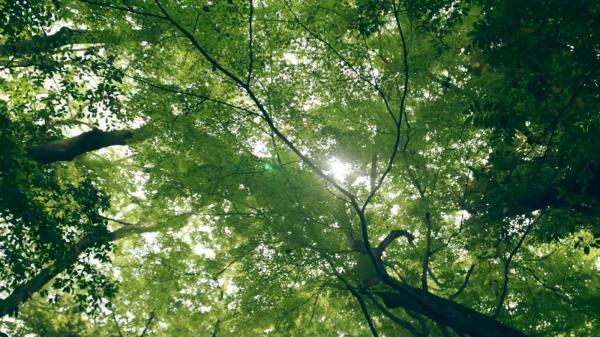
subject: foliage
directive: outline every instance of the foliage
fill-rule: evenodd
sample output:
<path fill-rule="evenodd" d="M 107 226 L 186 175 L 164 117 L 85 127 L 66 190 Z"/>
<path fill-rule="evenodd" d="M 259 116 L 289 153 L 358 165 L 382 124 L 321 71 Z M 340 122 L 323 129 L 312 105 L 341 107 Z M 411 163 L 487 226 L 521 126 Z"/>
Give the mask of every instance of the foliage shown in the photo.
<path fill-rule="evenodd" d="M 1 3 L 0 14 L 0 301 L 26 286 L 28 299 L 16 317 L 0 320 L 0 330 L 12 336 L 339 336 L 343 335 L 492 336 L 495 329 L 515 329 L 532 336 L 596 336 L 599 332 L 600 292 L 598 288 L 600 184 L 599 129 L 600 7 L 596 1 L 370 1 L 267 1 L 25 0 Z M 141 130 L 146 133 L 124 147 L 105 148 L 66 162 L 38 163 L 28 155 L 29 147 L 67 138 L 92 128 Z M 56 272 L 51 281 L 36 288 L 32 281 L 45 271 Z"/>

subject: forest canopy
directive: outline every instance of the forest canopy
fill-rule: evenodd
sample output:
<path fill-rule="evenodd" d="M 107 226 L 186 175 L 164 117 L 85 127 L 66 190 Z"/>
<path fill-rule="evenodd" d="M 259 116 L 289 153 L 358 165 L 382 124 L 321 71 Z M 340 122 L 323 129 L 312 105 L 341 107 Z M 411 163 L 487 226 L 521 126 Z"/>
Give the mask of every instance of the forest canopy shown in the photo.
<path fill-rule="evenodd" d="M 441 337 L 600 336 L 600 2 L 593 0 L 303 0 L 0 0 L 0 336 L 4 337 L 379 336 Z"/>

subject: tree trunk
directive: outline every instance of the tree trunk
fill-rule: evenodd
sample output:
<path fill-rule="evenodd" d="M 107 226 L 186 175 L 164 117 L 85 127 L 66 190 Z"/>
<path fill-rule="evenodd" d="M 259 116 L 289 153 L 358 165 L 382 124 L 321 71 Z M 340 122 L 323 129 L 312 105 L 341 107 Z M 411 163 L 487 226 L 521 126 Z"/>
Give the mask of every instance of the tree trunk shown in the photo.
<path fill-rule="evenodd" d="M 155 34 L 149 34 L 144 30 L 132 30 L 125 33 L 117 33 L 112 31 L 77 30 L 64 27 L 55 33 L 47 36 L 35 36 L 28 40 L 23 40 L 5 44 L 0 46 L 0 56 L 5 57 L 11 56 L 17 58 L 50 52 L 61 47 L 69 45 L 100 44 L 117 44 L 122 42 L 139 41 L 146 41 L 150 43 L 155 43 L 159 35 L 159 31 Z"/>
<path fill-rule="evenodd" d="M 387 307 L 392 309 L 399 307 L 419 313 L 431 319 L 436 322 L 452 328 L 456 331 L 475 337 L 527 337 L 527 335 L 496 320 L 490 317 L 480 313 L 466 306 L 407 285 L 397 285 L 397 292 L 376 292 L 375 295 L 379 296 Z"/>
<path fill-rule="evenodd" d="M 36 145 L 28 147 L 27 151 L 30 158 L 41 163 L 51 163 L 59 161 L 69 161 L 82 154 L 103 148 L 116 145 L 125 145 L 137 141 L 141 141 L 144 137 L 138 137 L 137 133 L 142 129 L 129 130 L 102 131 L 96 128 L 92 130 L 71 138 L 56 141 L 46 144 Z"/>
<path fill-rule="evenodd" d="M 97 233 L 90 233 L 81 238 L 71 251 L 64 255 L 64 258 L 44 268 L 35 276 L 17 287 L 5 298 L 0 300 L 0 318 L 10 314 L 16 313 L 20 305 L 26 301 L 34 294 L 39 291 L 49 282 L 55 277 L 69 267 L 75 264 L 80 254 L 81 253 L 91 247 L 96 243 L 97 237 Z M 129 234 L 134 233 L 143 233 L 157 230 L 154 226 L 148 227 L 137 225 L 128 225 L 120 228 L 110 233 L 109 241 L 114 241 L 124 237 Z"/>
<path fill-rule="evenodd" d="M 71 44 L 82 44 L 99 43 L 106 40 L 107 36 L 102 36 L 102 32 L 98 32 L 81 30 L 75 30 L 64 27 L 53 34 L 45 36 L 35 36 L 30 40 L 17 41 L 13 43 L 8 43 L 0 46 L 0 55 L 5 56 L 11 56 L 18 57 L 51 51 L 60 47 Z"/>

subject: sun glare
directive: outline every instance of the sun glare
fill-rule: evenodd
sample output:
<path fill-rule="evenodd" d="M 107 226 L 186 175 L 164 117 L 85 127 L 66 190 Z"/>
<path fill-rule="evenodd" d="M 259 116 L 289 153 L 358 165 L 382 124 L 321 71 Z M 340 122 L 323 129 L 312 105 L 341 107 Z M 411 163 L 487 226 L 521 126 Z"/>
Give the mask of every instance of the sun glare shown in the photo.
<path fill-rule="evenodd" d="M 349 164 L 342 161 L 336 158 L 333 158 L 329 160 L 329 169 L 326 173 L 334 177 L 335 180 L 343 182 L 350 172 L 351 168 Z"/>

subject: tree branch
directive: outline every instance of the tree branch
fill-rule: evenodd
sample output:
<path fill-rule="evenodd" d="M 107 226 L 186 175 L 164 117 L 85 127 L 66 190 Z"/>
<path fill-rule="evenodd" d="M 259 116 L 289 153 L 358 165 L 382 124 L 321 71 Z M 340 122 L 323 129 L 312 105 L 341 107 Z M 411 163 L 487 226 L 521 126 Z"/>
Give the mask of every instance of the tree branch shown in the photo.
<path fill-rule="evenodd" d="M 75 137 L 59 140 L 46 144 L 34 145 L 27 148 L 27 152 L 30 158 L 41 163 L 47 164 L 59 161 L 71 161 L 76 157 L 88 152 L 116 145 L 125 145 L 148 138 L 151 135 L 141 133 L 142 128 L 131 130 L 122 130 L 104 131 L 94 128 Z"/>
<path fill-rule="evenodd" d="M 122 333 L 118 322 L 116 318 L 116 316 L 114 310 L 111 310 L 111 315 L 115 324 L 116 329 L 119 336 L 120 337 L 124 337 Z"/>
<path fill-rule="evenodd" d="M 8 315 L 17 312 L 20 305 L 41 289 L 56 276 L 77 262 L 78 257 L 81 253 L 94 246 L 98 243 L 99 233 L 92 232 L 84 236 L 74 245 L 72 249 L 64 254 L 62 259 L 53 263 L 42 269 L 34 276 L 17 287 L 6 297 L 0 300 L 0 317 Z M 128 224 L 118 229 L 109 233 L 108 242 L 117 240 L 125 237 L 133 233 L 143 233 L 157 231 L 164 227 L 160 225 L 150 226 L 144 226 L 137 224 Z M 185 213 L 180 216 L 188 217 L 194 214 Z M 119 223 L 127 223 L 120 220 Z"/>
<path fill-rule="evenodd" d="M 406 140 L 403 146 L 404 151 L 407 147 L 410 140 L 410 125 L 406 111 L 406 101 L 408 94 L 409 67 L 408 58 L 408 50 L 406 41 L 400 21 L 398 8 L 396 6 L 395 0 L 392 1 L 394 16 L 398 32 L 399 32 L 400 39 L 403 51 L 404 77 L 403 92 L 400 104 L 400 115 L 399 119 L 401 124 L 403 115 L 404 116 L 404 120 L 407 127 L 407 131 Z"/>
<path fill-rule="evenodd" d="M 430 293 L 425 293 L 420 289 L 412 287 L 408 285 L 403 285 L 403 291 L 397 291 L 393 292 L 389 291 L 371 292 L 375 295 L 381 298 L 387 308 L 391 309 L 400 307 L 423 315 L 431 319 L 436 322 L 450 327 L 456 331 L 470 335 L 474 337 L 525 337 L 526 335 L 519 331 L 503 324 L 488 316 L 480 313 L 465 306 Z M 420 300 L 415 300 L 416 296 Z"/>
<path fill-rule="evenodd" d="M 62 47 L 75 45 L 116 44 L 125 40 L 130 41 L 133 39 L 155 43 L 156 39 L 152 37 L 148 38 L 144 30 L 130 30 L 126 34 L 120 33 L 116 33 L 111 30 L 92 30 L 74 29 L 67 27 L 63 27 L 51 35 L 35 36 L 27 40 L 21 40 L 0 45 L 0 56 L 12 56 L 19 59 L 19 66 L 29 66 L 34 64 L 21 59 L 25 56 L 34 56 L 37 60 L 40 54 L 52 52 Z M 94 47 L 88 45 L 87 47 L 72 48 L 67 51 L 88 50 Z M 47 63 L 55 62 L 49 58 L 41 60 Z"/>
<path fill-rule="evenodd" d="M 144 337 L 146 334 L 150 325 L 154 319 L 155 317 L 155 310 L 153 310 L 150 314 L 147 321 L 146 322 L 145 326 L 140 336 L 140 337 Z"/>
<path fill-rule="evenodd" d="M 372 153 L 371 165 L 369 179 L 370 177 L 370 183 L 369 188 L 370 186 L 370 191 L 373 191 L 375 189 L 377 176 L 377 162 L 378 156 L 376 151 L 375 150 L 375 146 L 373 146 Z"/>
<path fill-rule="evenodd" d="M 188 91 L 186 91 L 174 86 L 169 86 L 157 83 L 152 82 L 149 80 L 136 76 L 132 76 L 122 72 L 124 75 L 142 83 L 149 87 L 154 88 L 159 90 L 176 94 L 184 96 L 188 96 L 193 97 L 229 107 L 238 110 L 245 112 L 249 115 L 261 117 L 258 113 L 241 106 L 236 105 L 205 95 Z"/>
<path fill-rule="evenodd" d="M 562 301 L 568 304 L 578 311 L 582 313 L 591 317 L 593 317 L 598 314 L 596 314 L 579 306 L 569 298 L 567 294 L 563 294 L 557 289 L 549 285 L 539 276 L 538 276 L 534 270 L 525 266 L 520 266 L 517 268 L 522 268 L 532 275 L 535 280 L 544 288 L 548 290 L 554 294 L 558 298 Z"/>
<path fill-rule="evenodd" d="M 453 300 L 456 298 L 463 292 L 467 285 L 469 281 L 475 266 L 473 263 L 468 270 L 465 277 L 464 281 L 455 293 L 449 296 L 450 301 L 451 300 Z"/>
<path fill-rule="evenodd" d="M 425 222 L 427 230 L 426 233 L 426 245 L 422 263 L 421 287 L 424 291 L 428 291 L 427 275 L 428 275 L 430 256 L 431 258 L 432 234 L 432 229 L 431 216 L 430 212 L 426 209 L 425 216 Z"/>
<path fill-rule="evenodd" d="M 435 275 L 432 269 L 430 268 L 427 269 L 428 274 L 436 285 L 441 288 L 443 288 L 445 285 L 440 281 L 438 279 Z"/>
<path fill-rule="evenodd" d="M 528 234 L 532 228 L 535 221 L 536 220 L 532 220 L 528 225 L 524 233 L 521 237 L 517 244 L 514 248 L 510 253 L 504 264 L 503 283 L 500 295 L 496 306 L 494 312 L 491 317 L 496 318 L 501 311 L 508 289 L 509 276 L 510 264 L 513 258 L 523 243 L 525 238 Z M 536 219 L 538 219 L 543 215 L 541 215 Z"/>
<path fill-rule="evenodd" d="M 405 230 L 393 230 L 383 239 L 375 250 L 376 255 L 380 257 L 388 246 L 396 239 L 399 237 L 404 236 L 408 240 L 411 245 L 414 245 L 413 241 L 415 237 L 409 232 Z"/>
<path fill-rule="evenodd" d="M 346 284 L 347 289 L 348 289 L 357 300 L 364 315 L 369 327 L 371 332 L 374 337 L 379 337 L 379 335 L 373 323 L 364 300 L 358 291 L 356 291 L 353 287 L 348 284 Z"/>
<path fill-rule="evenodd" d="M 56 33 L 44 36 L 35 36 L 28 40 L 16 41 L 13 43 L 7 43 L 0 46 L 0 55 L 5 56 L 11 55 L 15 57 L 46 52 L 70 43 L 77 37 L 82 38 L 87 41 L 89 39 L 98 36 L 91 31 L 75 30 L 65 27 L 64 27 L 59 30 Z"/>
<path fill-rule="evenodd" d="M 249 88 L 251 80 L 253 63 L 254 59 L 253 50 L 253 0 L 249 0 L 249 18 L 248 22 L 249 36 L 248 49 L 249 59 L 248 72 L 246 82 L 246 84 Z"/>
<path fill-rule="evenodd" d="M 398 152 L 401 139 L 402 116 L 406 116 L 406 101 L 408 94 L 409 68 L 407 45 L 398 17 L 398 12 L 396 8 L 395 2 L 393 2 L 394 10 L 394 14 L 397 22 L 397 26 L 399 33 L 401 43 L 403 50 L 404 85 L 399 110 L 399 116 L 396 123 L 395 117 L 394 120 L 396 125 L 395 140 L 390 157 L 385 170 L 379 179 L 374 189 L 372 189 L 361 208 L 363 212 L 382 185 L 384 180 L 391 171 L 394 162 Z M 409 134 L 407 133 L 407 139 L 404 145 L 404 150 L 408 144 Z M 408 120 L 406 117 L 405 119 L 407 127 L 409 128 Z"/>
<path fill-rule="evenodd" d="M 395 323 L 405 329 L 411 333 L 415 336 L 420 336 L 421 334 L 415 328 L 411 323 L 402 319 L 390 311 L 383 305 L 371 294 L 367 292 L 367 295 L 373 304 L 387 317 Z"/>
<path fill-rule="evenodd" d="M 65 270 L 76 262 L 80 253 L 94 246 L 97 242 L 98 233 L 91 233 L 82 237 L 72 249 L 64 254 L 60 264 L 56 262 L 40 270 L 36 275 L 15 288 L 8 296 L 0 300 L 0 317 L 15 313 L 17 312 L 20 305 L 31 297 L 35 293 L 40 290 L 51 280 L 57 275 Z"/>

